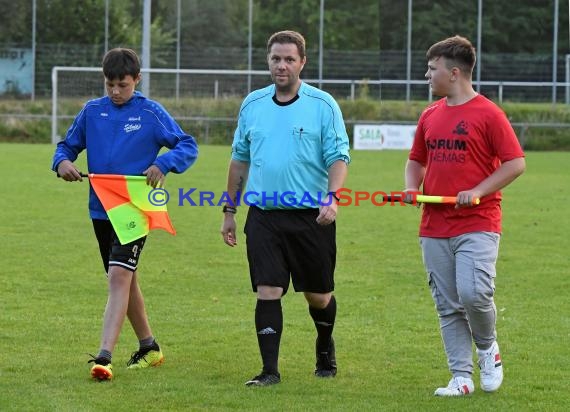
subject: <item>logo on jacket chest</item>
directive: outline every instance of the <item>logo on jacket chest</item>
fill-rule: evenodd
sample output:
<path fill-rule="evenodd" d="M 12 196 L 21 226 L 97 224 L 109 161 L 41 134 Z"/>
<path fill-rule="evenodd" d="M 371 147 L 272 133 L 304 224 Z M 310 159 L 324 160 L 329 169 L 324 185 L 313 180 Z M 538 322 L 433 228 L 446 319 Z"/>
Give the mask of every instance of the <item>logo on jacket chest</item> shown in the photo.
<path fill-rule="evenodd" d="M 127 123 L 124 127 L 124 132 L 127 133 L 133 132 L 139 130 L 142 126 L 142 124 L 140 123 L 133 124 L 131 123 Z"/>

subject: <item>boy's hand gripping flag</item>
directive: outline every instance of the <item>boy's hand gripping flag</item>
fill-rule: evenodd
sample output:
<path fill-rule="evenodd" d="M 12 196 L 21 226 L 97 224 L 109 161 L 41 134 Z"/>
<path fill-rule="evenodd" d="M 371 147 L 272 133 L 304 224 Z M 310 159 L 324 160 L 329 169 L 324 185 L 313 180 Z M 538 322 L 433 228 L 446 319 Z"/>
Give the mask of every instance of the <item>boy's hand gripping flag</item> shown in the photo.
<path fill-rule="evenodd" d="M 126 244 L 147 235 L 151 229 L 162 229 L 174 235 L 176 234 L 168 214 L 166 204 L 158 206 L 153 204 L 149 201 L 149 195 L 154 188 L 147 185 L 145 176 L 134 176 L 103 174 L 88 174 L 91 185 L 106 211 L 110 221 L 121 243 Z"/>

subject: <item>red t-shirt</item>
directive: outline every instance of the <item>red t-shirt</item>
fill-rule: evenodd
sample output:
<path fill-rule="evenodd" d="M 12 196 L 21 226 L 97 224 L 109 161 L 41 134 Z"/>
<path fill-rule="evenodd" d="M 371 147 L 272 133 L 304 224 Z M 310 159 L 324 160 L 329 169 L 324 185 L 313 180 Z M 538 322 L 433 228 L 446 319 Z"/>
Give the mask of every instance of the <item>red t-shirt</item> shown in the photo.
<path fill-rule="evenodd" d="M 423 183 L 423 195 L 456 196 L 458 192 L 473 188 L 490 175 L 504 162 L 525 156 L 513 129 L 503 111 L 491 101 L 483 96 L 478 95 L 464 104 L 455 106 L 448 106 L 444 98 L 437 101 L 426 108 L 420 117 L 409 159 L 419 162 L 427 168 Z M 455 209 L 455 205 L 431 204 L 424 204 L 419 236 L 442 238 L 452 237 L 471 232 L 482 231 L 501 232 L 501 192 L 497 191 L 482 198 L 479 205 L 472 207 Z"/>

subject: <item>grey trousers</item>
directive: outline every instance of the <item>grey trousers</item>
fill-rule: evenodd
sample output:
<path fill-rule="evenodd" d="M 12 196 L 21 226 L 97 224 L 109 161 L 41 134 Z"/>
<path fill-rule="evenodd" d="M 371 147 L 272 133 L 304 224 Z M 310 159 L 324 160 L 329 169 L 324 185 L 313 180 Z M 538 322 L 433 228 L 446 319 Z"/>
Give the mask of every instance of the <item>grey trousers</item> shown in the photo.
<path fill-rule="evenodd" d="M 496 308 L 494 302 L 496 267 L 500 238 L 499 233 L 487 232 L 473 232 L 450 238 L 435 238 L 419 237 L 429 285 L 439 318 L 441 333 L 448 362 L 448 366 L 453 376 L 471 377 L 473 369 L 473 341 L 479 349 L 487 349 L 496 339 Z"/>

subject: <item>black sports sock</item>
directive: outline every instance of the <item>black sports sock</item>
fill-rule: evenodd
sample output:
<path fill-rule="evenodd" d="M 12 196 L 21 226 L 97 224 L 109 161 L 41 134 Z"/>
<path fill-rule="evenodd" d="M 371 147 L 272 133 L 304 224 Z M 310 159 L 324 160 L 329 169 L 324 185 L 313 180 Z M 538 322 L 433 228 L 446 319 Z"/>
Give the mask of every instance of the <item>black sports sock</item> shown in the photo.
<path fill-rule="evenodd" d="M 280 299 L 274 300 L 259 300 L 258 298 L 255 311 L 255 323 L 258 342 L 263 364 L 263 372 L 278 374 L 278 361 L 280 342 L 283 326 L 283 319 L 282 308 Z"/>
<path fill-rule="evenodd" d="M 335 297 L 333 295 L 330 300 L 328 305 L 323 309 L 319 309 L 309 306 L 309 311 L 315 325 L 317 332 L 317 352 L 326 352 L 328 351 L 335 323 L 337 306 Z"/>

